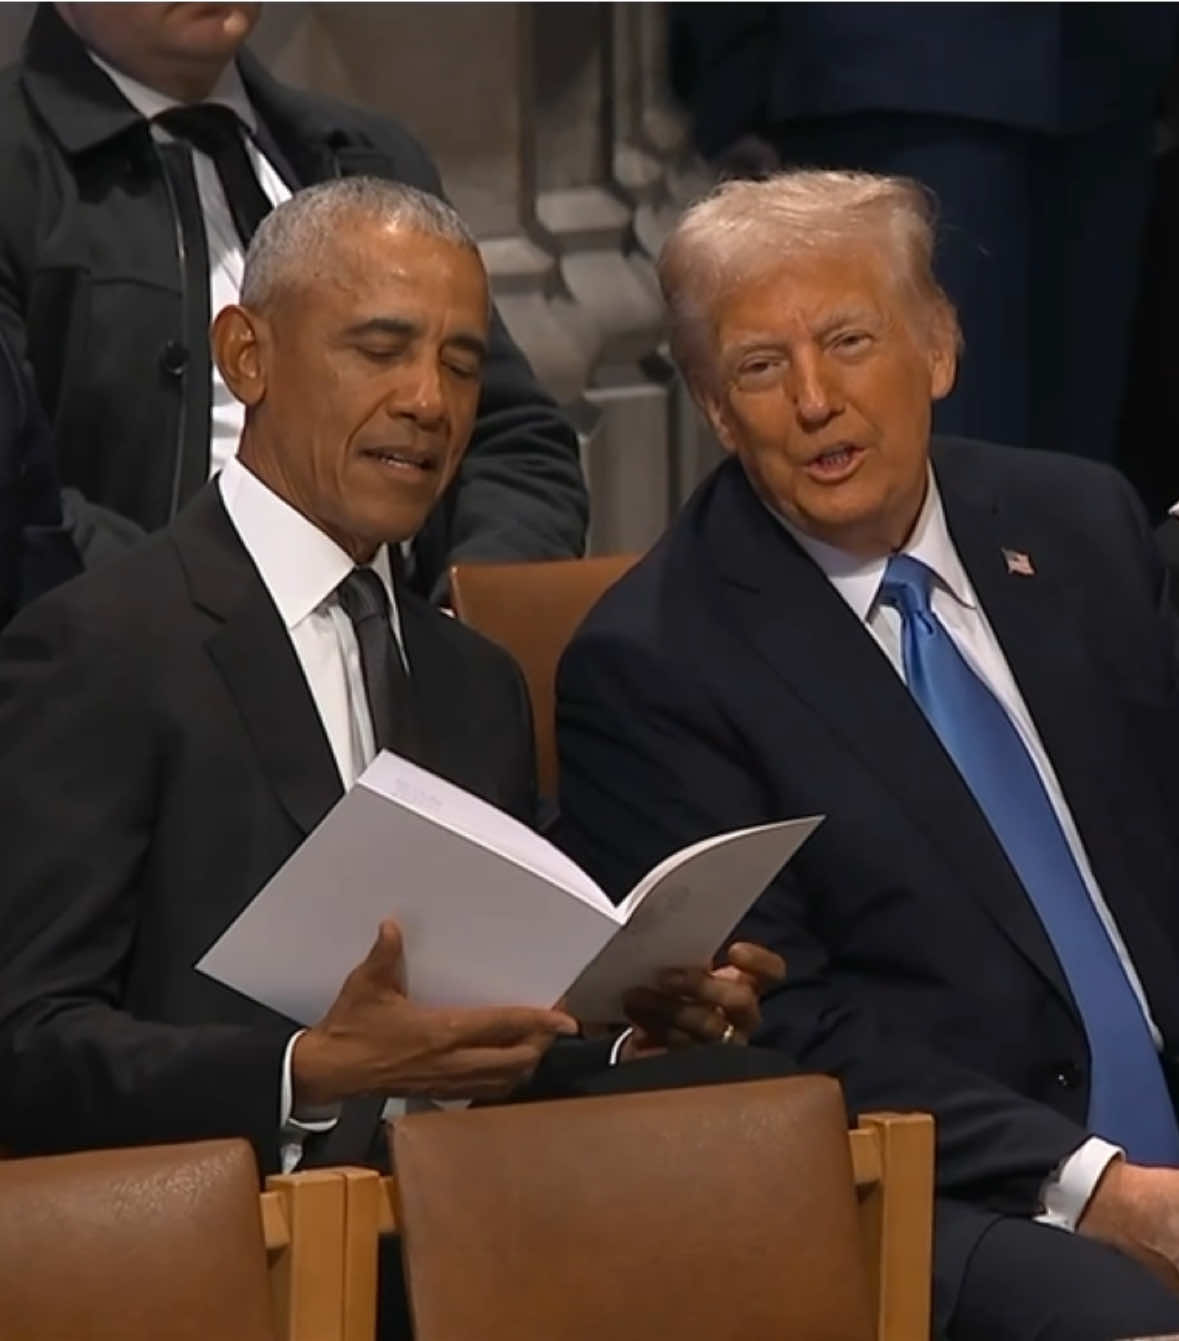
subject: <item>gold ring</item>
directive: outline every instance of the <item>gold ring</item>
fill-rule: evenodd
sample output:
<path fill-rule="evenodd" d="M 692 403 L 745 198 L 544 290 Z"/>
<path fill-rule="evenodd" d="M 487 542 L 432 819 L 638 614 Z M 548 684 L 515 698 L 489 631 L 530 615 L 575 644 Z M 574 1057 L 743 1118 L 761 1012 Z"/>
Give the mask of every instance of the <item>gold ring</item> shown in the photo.
<path fill-rule="evenodd" d="M 728 1022 L 719 1040 L 720 1044 L 724 1045 L 731 1043 L 735 1035 L 736 1031 L 732 1022 Z"/>

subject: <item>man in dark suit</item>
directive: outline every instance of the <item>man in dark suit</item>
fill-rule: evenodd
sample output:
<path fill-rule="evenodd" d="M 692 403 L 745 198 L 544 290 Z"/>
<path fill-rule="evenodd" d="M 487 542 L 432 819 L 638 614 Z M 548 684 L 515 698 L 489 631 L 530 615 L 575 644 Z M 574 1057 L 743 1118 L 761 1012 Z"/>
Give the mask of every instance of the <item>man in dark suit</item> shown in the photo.
<path fill-rule="evenodd" d="M 48 429 L 27 369 L 22 368 L 0 333 L 0 626 L 4 625 L 18 607 L 80 571 L 80 557 L 63 523 L 60 491 L 54 467 Z"/>
<path fill-rule="evenodd" d="M 0 811 L 4 833 L 0 912 L 0 1145 L 22 1153 L 244 1134 L 253 1142 L 263 1168 L 291 1167 L 308 1141 L 315 1160 L 356 1161 L 368 1156 L 385 1095 L 496 1097 L 527 1079 L 554 1038 L 577 1029 L 563 1012 L 536 1008 L 426 1011 L 405 996 L 399 930 L 388 922 L 322 1021 L 305 1031 L 195 971 L 193 966 L 384 745 L 529 821 L 535 805 L 531 723 L 521 675 L 506 654 L 395 583 L 387 547 L 411 537 L 456 472 L 475 415 L 490 312 L 487 282 L 475 243 L 449 205 L 406 186 L 359 178 L 312 187 L 264 220 L 249 256 L 241 303 L 221 311 L 213 329 L 219 368 L 248 409 L 239 453 L 163 532 L 24 610 L 0 639 Z M 620 1045 L 623 1058 L 652 1050 L 671 1029 L 705 1040 L 750 1033 L 758 1021 L 754 990 L 781 973 L 775 956 L 749 947 L 732 965 L 644 1011 L 646 1035 Z M 610 1043 L 576 1045 L 583 1068 L 605 1064 Z"/>
<path fill-rule="evenodd" d="M 151 531 L 163 525 L 234 452 L 241 425 L 241 408 L 210 359 L 207 332 L 211 316 L 236 298 L 246 244 L 261 214 L 302 186 L 360 173 L 442 192 L 436 166 L 405 129 L 386 118 L 276 83 L 242 47 L 258 15 L 259 5 L 74 4 L 38 7 L 20 64 L 0 74 L 0 175 L 6 186 L 0 221 L 0 324 L 20 357 L 29 359 L 53 427 L 53 444 L 64 483 Z M 567 556 L 582 552 L 588 505 L 573 429 L 536 382 L 527 362 L 494 312 L 473 441 L 454 480 L 414 541 L 408 579 L 419 593 L 440 596 L 451 560 Z"/>
<path fill-rule="evenodd" d="M 1179 693 L 1162 569 L 1132 491 L 1112 470 L 1060 456 L 947 438 L 930 447 L 930 405 L 952 387 L 958 341 L 956 315 L 931 275 L 932 226 L 924 196 L 904 180 L 802 171 L 759 182 L 731 182 L 685 215 L 659 261 L 677 361 L 731 457 L 705 482 L 663 539 L 594 609 L 562 659 L 557 692 L 565 846 L 615 893 L 672 849 L 716 831 L 816 811 L 828 819 L 740 929 L 783 954 L 790 969 L 758 1039 L 842 1080 L 850 1107 L 931 1110 L 938 1125 L 935 1322 L 953 1338 L 1110 1338 L 1177 1330 L 1179 1301 L 1148 1269 L 1179 1289 L 1179 1169 L 1179 1130 L 1170 1093 L 1179 1049 L 1179 847 L 1175 831 Z"/>

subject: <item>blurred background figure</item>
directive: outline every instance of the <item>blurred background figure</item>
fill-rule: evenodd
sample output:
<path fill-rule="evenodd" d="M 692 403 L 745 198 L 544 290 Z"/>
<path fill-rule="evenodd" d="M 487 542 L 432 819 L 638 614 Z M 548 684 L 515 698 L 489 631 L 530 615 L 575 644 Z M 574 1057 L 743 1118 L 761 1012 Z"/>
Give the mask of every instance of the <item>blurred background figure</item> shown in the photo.
<path fill-rule="evenodd" d="M 915 177 L 935 192 L 942 208 L 938 272 L 969 333 L 956 387 L 937 412 L 939 430 L 1019 445 L 1048 446 L 1104 461 L 1116 459 L 1155 149 L 1155 114 L 1175 50 L 1176 6 L 1161 4 L 803 4 L 673 4 L 670 37 L 672 81 L 693 112 L 698 148 L 728 175 L 760 175 L 780 165 L 843 167 Z"/>
<path fill-rule="evenodd" d="M 246 248 L 261 218 L 302 186 L 343 176 L 372 175 L 442 194 L 438 171 L 415 137 L 391 119 L 279 83 L 242 47 L 260 15 L 257 4 L 48 4 L 37 6 L 18 63 L 0 75 L 0 178 L 6 183 L 7 207 L 0 216 L 0 327 L 31 366 L 53 429 L 53 445 L 62 479 L 88 498 L 152 531 L 163 526 L 236 451 L 242 412 L 211 364 L 207 336 L 210 318 L 237 298 Z M 556 557 L 582 552 L 588 507 L 574 430 L 535 380 L 525 358 L 494 313 L 482 395 L 472 444 L 457 478 L 406 556 L 416 589 L 441 597 L 450 559 Z"/>

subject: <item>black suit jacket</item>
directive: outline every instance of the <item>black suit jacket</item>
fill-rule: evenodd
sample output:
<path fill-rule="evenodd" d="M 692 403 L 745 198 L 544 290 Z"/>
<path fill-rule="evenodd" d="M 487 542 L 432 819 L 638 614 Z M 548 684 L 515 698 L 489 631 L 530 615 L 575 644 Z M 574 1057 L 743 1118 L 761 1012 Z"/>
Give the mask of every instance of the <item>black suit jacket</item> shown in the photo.
<path fill-rule="evenodd" d="M 192 966 L 342 794 L 334 759 L 287 632 L 222 506 L 217 485 L 208 485 L 170 526 L 131 553 L 57 589 L 19 614 L 0 638 L 0 853 L 0 1145 L 27 1152 L 237 1135 L 251 1138 L 264 1168 L 276 1167 L 281 1059 L 292 1024 L 196 972 Z M 421 763 L 528 821 L 535 803 L 531 721 L 522 678 L 507 654 L 406 592 L 398 605 L 422 743 Z"/>
<path fill-rule="evenodd" d="M 1169 590 L 1172 603 L 1179 613 L 1179 518 L 1168 515 L 1156 529 L 1156 538 L 1169 575 Z"/>
<path fill-rule="evenodd" d="M 667 852 L 715 831 L 819 811 L 829 818 L 757 905 L 739 933 L 775 946 L 788 961 L 788 985 L 767 1004 L 763 1039 L 843 1081 L 850 1108 L 929 1109 L 938 1121 L 938 1188 L 945 1194 L 1015 1215 L 1034 1212 L 1041 1182 L 1087 1135 L 1088 1053 L 1083 1029 L 1054 952 L 1018 880 L 964 783 L 885 655 L 821 572 L 758 501 L 737 464 L 728 461 L 704 484 L 660 543 L 593 610 L 562 660 L 557 692 L 565 846 L 610 890 L 619 894 Z M 1162 569 L 1132 492 L 1114 471 L 1072 458 L 948 439 L 935 445 L 934 461 L 950 532 L 1048 750 L 1105 898 L 1117 919 L 1171 1056 L 1179 1041 L 1179 861 L 1175 824 L 1179 698 Z M 1030 555 L 1034 576 L 1008 573 L 1003 547 Z"/>
<path fill-rule="evenodd" d="M 63 523 L 60 490 L 54 465 L 48 426 L 37 400 L 30 373 L 19 363 L 0 332 L 0 627 L 9 619 L 17 607 L 80 571 L 80 558 Z"/>
<path fill-rule="evenodd" d="M 52 419 L 56 454 L 64 482 L 150 530 L 164 525 L 207 479 L 210 408 L 209 304 L 206 243 L 188 153 L 182 146 L 156 146 L 144 119 L 129 105 L 49 4 L 38 7 L 21 63 L 0 73 L 0 327 L 35 370 L 40 395 Z M 588 507 L 574 431 L 542 389 L 496 314 L 474 435 L 456 481 L 415 542 L 414 585 L 422 592 L 438 591 L 448 560 L 568 556 L 582 551 Z M 259 141 L 291 188 L 360 173 L 398 180 L 441 195 L 438 171 L 422 147 L 401 126 L 383 117 L 279 84 L 244 51 L 238 66 L 259 120 Z"/>

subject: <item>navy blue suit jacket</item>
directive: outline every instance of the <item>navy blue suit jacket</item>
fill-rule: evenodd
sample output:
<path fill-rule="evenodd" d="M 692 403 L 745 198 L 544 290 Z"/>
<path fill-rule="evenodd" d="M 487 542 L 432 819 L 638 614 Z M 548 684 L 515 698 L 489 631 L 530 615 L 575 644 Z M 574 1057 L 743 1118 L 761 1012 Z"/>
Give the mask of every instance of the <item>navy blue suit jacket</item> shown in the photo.
<path fill-rule="evenodd" d="M 801 3 L 795 4 L 681 4 L 672 6 L 672 72 L 679 94 L 692 104 L 703 151 L 713 154 L 744 132 L 792 120 L 888 110 L 983 121 L 1050 134 L 1076 133 L 1128 117 L 1148 117 L 1174 56 L 1176 8 L 1173 4 L 958 4 Z"/>
<path fill-rule="evenodd" d="M 819 811 L 828 820 L 757 904 L 739 932 L 785 954 L 789 982 L 766 1006 L 765 1041 L 842 1080 L 850 1107 L 931 1110 L 938 1123 L 940 1193 L 1008 1214 L 1033 1214 L 1044 1177 L 1087 1136 L 1088 1054 L 1085 1034 L 1058 962 L 1028 898 L 964 783 L 879 646 L 821 572 L 759 502 L 738 465 L 730 460 L 706 481 L 659 544 L 596 606 L 565 654 L 558 677 L 558 719 L 564 844 L 616 897 L 670 851 L 717 831 Z M 1133 494 L 1115 471 L 1073 458 L 953 439 L 935 443 L 934 462 L 951 535 L 1030 709 L 1164 1036 L 1167 1067 L 1179 1045 L 1179 847 L 1176 822 L 1179 697 L 1164 571 Z M 1008 573 L 1003 547 L 1030 555 L 1034 575 Z"/>

